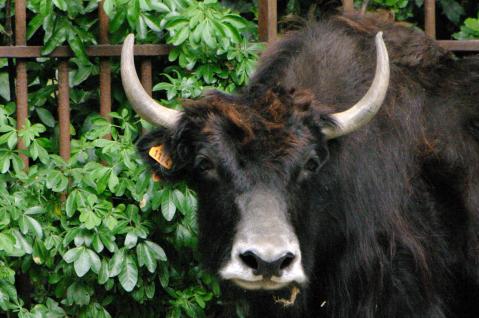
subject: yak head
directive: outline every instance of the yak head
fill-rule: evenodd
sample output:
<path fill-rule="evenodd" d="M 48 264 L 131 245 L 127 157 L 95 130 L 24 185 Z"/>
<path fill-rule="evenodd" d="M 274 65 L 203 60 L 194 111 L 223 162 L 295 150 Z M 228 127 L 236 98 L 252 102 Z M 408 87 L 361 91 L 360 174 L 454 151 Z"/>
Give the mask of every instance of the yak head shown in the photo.
<path fill-rule="evenodd" d="M 133 57 L 133 35 L 127 36 L 122 53 L 122 80 L 126 94 L 137 113 L 160 129 L 148 134 L 139 143 L 139 150 L 156 174 L 167 180 L 185 180 L 197 191 L 199 203 L 200 250 L 204 266 L 215 272 L 224 280 L 244 289 L 255 290 L 278 290 L 288 286 L 308 284 L 317 252 L 338 234 L 334 230 L 340 220 L 332 211 L 328 211 L 328 198 L 335 195 L 328 192 L 329 184 L 335 180 L 328 172 L 328 165 L 334 164 L 329 158 L 329 141 L 349 133 L 366 124 L 378 111 L 385 97 L 389 81 L 389 59 L 380 33 L 376 36 L 377 58 L 376 74 L 370 88 L 364 97 L 346 111 L 335 113 L 317 101 L 313 94 L 300 88 L 287 90 L 279 85 L 264 85 L 250 86 L 241 93 L 233 95 L 212 91 L 199 100 L 186 102 L 182 112 L 161 106 L 144 91 L 136 74 Z"/>

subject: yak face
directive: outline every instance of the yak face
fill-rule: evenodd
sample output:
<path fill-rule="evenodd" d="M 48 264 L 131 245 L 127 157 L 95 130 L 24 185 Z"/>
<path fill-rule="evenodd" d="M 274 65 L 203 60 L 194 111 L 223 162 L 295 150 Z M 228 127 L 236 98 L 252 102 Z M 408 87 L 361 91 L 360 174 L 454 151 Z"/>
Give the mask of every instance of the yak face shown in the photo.
<path fill-rule="evenodd" d="M 312 264 L 312 253 L 308 252 L 308 257 L 303 253 L 302 242 L 314 242 L 314 232 L 306 230 L 314 223 L 313 195 L 309 196 L 315 186 L 318 173 L 328 158 L 326 143 L 319 127 L 327 121 L 327 116 L 320 117 L 311 109 L 312 99 L 311 94 L 288 92 L 276 87 L 253 100 L 216 93 L 211 93 L 202 100 L 187 103 L 183 116 L 176 130 L 162 130 L 146 136 L 138 145 L 146 160 L 152 164 L 155 172 L 167 180 L 186 179 L 197 192 L 199 201 L 199 215 L 200 249 L 204 264 L 222 278 L 246 289 L 278 289 L 294 284 L 302 285 L 309 280 L 304 264 Z M 173 162 L 173 167 L 167 170 L 147 156 L 150 147 L 164 144 Z"/>
<path fill-rule="evenodd" d="M 375 38 L 377 53 L 376 70 L 372 84 L 366 94 L 352 107 L 337 113 L 321 104 L 316 96 L 305 88 L 283 88 L 273 83 L 251 84 L 241 93 L 235 96 L 214 92 L 197 101 L 187 102 L 182 113 L 159 105 L 142 88 L 134 67 L 133 52 L 133 35 L 128 36 L 123 46 L 121 63 L 122 79 L 126 95 L 138 114 L 152 123 L 163 128 L 141 139 L 139 149 L 156 174 L 167 180 L 186 180 L 197 191 L 199 199 L 199 212 L 200 248 L 205 266 L 216 272 L 224 279 L 246 289 L 276 290 L 294 284 L 304 284 L 310 279 L 314 261 L 315 250 L 329 240 L 316 237 L 325 233 L 324 238 L 335 238 L 334 226 L 330 226 L 333 218 L 322 201 L 327 202 L 328 183 L 335 178 L 320 176 L 329 155 L 326 142 L 347 134 L 367 124 L 379 110 L 385 98 L 389 82 L 389 57 L 380 31 Z M 147 155 L 151 148 L 160 145 L 164 155 L 171 157 L 172 167 L 165 168 Z"/>

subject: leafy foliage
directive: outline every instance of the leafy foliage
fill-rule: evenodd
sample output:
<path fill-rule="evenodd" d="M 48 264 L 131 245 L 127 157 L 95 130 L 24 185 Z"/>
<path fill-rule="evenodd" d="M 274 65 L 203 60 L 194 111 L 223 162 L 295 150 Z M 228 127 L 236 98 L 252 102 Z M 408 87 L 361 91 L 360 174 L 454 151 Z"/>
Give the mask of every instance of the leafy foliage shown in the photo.
<path fill-rule="evenodd" d="M 119 85 L 112 85 L 113 109 L 111 122 L 97 114 L 99 60 L 87 57 L 86 47 L 96 43 L 98 1 L 30 0 L 28 4 L 28 42 L 43 45 L 42 54 L 47 55 L 60 45 L 69 45 L 76 56 L 70 60 L 70 93 L 72 113 L 71 134 L 71 159 L 66 162 L 58 154 L 58 123 L 55 118 L 57 89 L 56 60 L 44 58 L 29 62 L 29 120 L 23 129 L 17 131 L 12 89 L 8 84 L 7 63 L 2 61 L 6 89 L 1 95 L 4 101 L 0 108 L 0 310 L 24 317 L 159 317 L 204 317 L 206 309 L 215 305 L 220 294 L 217 281 L 198 267 L 196 251 L 197 238 L 195 217 L 196 195 L 183 184 L 169 185 L 154 181 L 136 153 L 134 143 L 146 124 L 133 114 Z M 261 45 L 255 44 L 257 25 L 214 1 L 178 0 L 106 0 L 103 7 L 110 18 L 110 41 L 120 44 L 128 33 L 134 32 L 139 42 L 173 44 L 168 65 L 160 64 L 165 71 L 155 77 L 155 89 L 170 107 L 179 107 L 178 98 L 198 97 L 206 86 L 230 91 L 244 84 L 251 73 Z M 113 82 L 119 84 L 118 60 L 112 60 Z M 24 170 L 21 152 L 30 159 L 30 169 Z M 20 138 L 28 149 L 20 152 L 15 148 Z"/>
<path fill-rule="evenodd" d="M 43 45 L 42 54 L 47 55 L 60 45 L 68 45 L 75 54 L 69 63 L 70 102 L 72 110 L 71 135 L 71 159 L 67 161 L 58 156 L 58 124 L 56 116 L 58 80 L 55 72 L 58 61 L 46 57 L 28 62 L 29 78 L 29 119 L 23 129 L 16 130 L 14 91 L 6 59 L 0 59 L 0 310 L 21 317 L 204 317 L 207 311 L 215 311 L 220 295 L 218 282 L 199 268 L 196 251 L 197 237 L 195 224 L 196 198 L 194 193 L 183 184 L 169 185 L 154 181 L 136 154 L 134 144 L 142 129 L 150 128 L 132 112 L 121 89 L 118 60 L 112 58 L 113 94 L 113 111 L 111 123 L 97 114 L 99 95 L 98 86 L 99 60 L 87 57 L 86 47 L 96 44 L 98 36 L 98 0 L 28 0 L 28 44 Z M 104 8 L 110 19 L 110 42 L 120 44 L 128 33 L 134 32 L 139 43 L 165 43 L 173 45 L 167 59 L 154 60 L 156 70 L 154 91 L 164 104 L 179 109 L 179 99 L 198 97 L 205 88 L 213 87 L 230 92 L 245 84 L 263 47 L 257 43 L 255 19 L 258 9 L 249 1 L 222 1 L 223 6 L 213 0 L 104 0 Z M 401 19 L 411 19 L 416 9 L 423 5 L 422 0 L 373 0 L 373 7 L 389 8 Z M 462 2 L 454 0 L 439 0 L 440 7 L 457 26 L 464 17 Z M 479 37 L 478 19 L 468 18 L 455 37 L 459 39 Z M 303 13 L 304 1 L 290 0 L 286 3 L 286 12 Z M 30 160 L 30 168 L 25 171 L 19 154 L 25 154 Z M 11 36 L 5 25 L 0 25 L 0 31 L 7 40 Z M 19 152 L 16 147 L 20 139 L 28 149 Z M 8 18 L 1 9 L 0 19 L 5 22 Z M 6 0 L 0 0 L 0 8 L 5 9 Z M 241 16 L 230 8 L 241 10 Z"/>
<path fill-rule="evenodd" d="M 460 32 L 453 34 L 453 38 L 460 40 L 475 39 L 479 39 L 479 11 L 477 17 L 478 18 L 467 18 L 464 22 L 464 23 L 461 27 Z"/>

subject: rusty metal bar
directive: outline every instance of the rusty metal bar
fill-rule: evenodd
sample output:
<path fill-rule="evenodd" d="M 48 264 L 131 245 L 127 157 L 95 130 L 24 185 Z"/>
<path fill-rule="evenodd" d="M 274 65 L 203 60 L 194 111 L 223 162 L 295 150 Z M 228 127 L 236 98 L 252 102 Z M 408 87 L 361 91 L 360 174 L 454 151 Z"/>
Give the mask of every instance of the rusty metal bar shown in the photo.
<path fill-rule="evenodd" d="M 109 120 L 111 119 L 109 114 L 111 111 L 111 68 L 110 61 L 106 59 L 100 59 L 100 74 L 99 78 L 100 82 L 100 114 Z"/>
<path fill-rule="evenodd" d="M 141 63 L 141 82 L 146 92 L 151 96 L 152 94 L 152 64 L 150 59 L 143 59 Z"/>
<path fill-rule="evenodd" d="M 99 24 L 99 43 L 102 44 L 108 44 L 109 42 L 108 36 L 109 20 L 103 8 L 104 2 L 104 0 L 100 0 L 98 8 Z"/>
<path fill-rule="evenodd" d="M 17 122 L 17 130 L 24 129 L 28 116 L 28 85 L 26 61 L 18 59 L 16 67 L 16 90 Z M 25 0 L 15 0 L 15 41 L 16 45 L 26 45 L 26 9 Z M 19 154 L 24 164 L 24 168 L 28 170 L 29 162 L 28 157 L 23 154 Z M 17 146 L 18 150 L 26 150 L 26 146 L 21 138 L 18 138 L 18 142 Z"/>
<path fill-rule="evenodd" d="M 42 55 L 41 52 L 42 46 L 26 46 L 23 44 L 16 46 L 0 46 L 0 57 L 13 58 L 25 58 L 48 57 L 70 57 L 75 56 L 68 46 L 60 46 L 58 47 L 48 55 Z M 134 51 L 136 56 L 151 56 L 168 55 L 171 46 L 163 44 L 143 44 L 141 45 L 135 45 Z M 86 50 L 87 55 L 93 57 L 113 57 L 121 55 L 121 45 L 109 45 L 99 45 L 87 47 Z"/>
<path fill-rule="evenodd" d="M 435 15 L 436 7 L 435 8 L 436 4 L 435 5 L 436 0 L 425 0 L 424 4 L 425 10 L 425 31 L 428 36 L 434 39 L 436 38 L 436 13 Z"/>
<path fill-rule="evenodd" d="M 479 52 L 479 40 L 441 40 L 437 41 L 438 45 L 448 50 L 453 51 L 475 51 Z"/>
<path fill-rule="evenodd" d="M 259 40 L 263 42 L 271 42 L 275 40 L 277 36 L 277 0 L 260 0 L 259 5 L 258 30 L 259 28 Z"/>
<path fill-rule="evenodd" d="M 347 13 L 350 13 L 354 11 L 354 5 L 353 0 L 342 0 L 343 7 L 343 11 Z"/>
<path fill-rule="evenodd" d="M 104 117 L 109 121 L 111 121 L 110 113 L 112 109 L 111 108 L 111 66 L 110 61 L 108 57 L 101 57 L 100 62 L 100 114 Z M 105 12 L 103 8 L 104 0 L 99 3 L 98 11 L 99 19 L 99 42 L 102 46 L 109 43 L 108 34 L 109 22 L 108 17 Z M 112 135 L 107 135 L 103 137 L 106 139 L 110 139 Z"/>
<path fill-rule="evenodd" d="M 68 160 L 70 157 L 70 112 L 69 89 L 68 66 L 68 60 L 63 59 L 59 61 L 58 70 L 58 110 L 59 132 L 59 149 L 60 155 L 64 160 Z"/>

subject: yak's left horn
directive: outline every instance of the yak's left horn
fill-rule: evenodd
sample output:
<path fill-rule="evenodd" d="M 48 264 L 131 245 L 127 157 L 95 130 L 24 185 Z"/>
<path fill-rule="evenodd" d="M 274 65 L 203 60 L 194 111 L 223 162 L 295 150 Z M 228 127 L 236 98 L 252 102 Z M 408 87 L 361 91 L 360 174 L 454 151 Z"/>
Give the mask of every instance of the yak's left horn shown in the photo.
<path fill-rule="evenodd" d="M 141 84 L 135 69 L 134 60 L 134 35 L 129 33 L 123 44 L 121 55 L 121 75 L 123 87 L 127 97 L 135 111 L 145 120 L 157 126 L 171 128 L 175 126 L 182 112 L 165 107 L 158 103 L 148 95 Z"/>
<path fill-rule="evenodd" d="M 378 32 L 375 39 L 377 54 L 377 62 L 375 75 L 372 84 L 366 94 L 353 106 L 347 110 L 339 113 L 332 114 L 331 116 L 337 126 L 326 126 L 321 129 L 327 139 L 333 139 L 352 132 L 366 124 L 374 117 L 379 110 L 385 98 L 388 89 L 390 73 L 389 63 L 389 59 L 386 47 L 382 37 L 382 32 Z"/>

